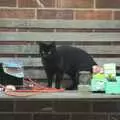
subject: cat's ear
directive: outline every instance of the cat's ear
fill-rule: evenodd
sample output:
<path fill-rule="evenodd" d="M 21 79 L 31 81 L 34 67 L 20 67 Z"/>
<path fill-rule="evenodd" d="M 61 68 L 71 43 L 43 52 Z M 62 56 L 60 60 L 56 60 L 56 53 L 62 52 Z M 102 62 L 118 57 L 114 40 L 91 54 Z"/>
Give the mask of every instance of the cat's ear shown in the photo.
<path fill-rule="evenodd" d="M 56 48 L 56 44 L 55 41 L 52 41 L 50 45 L 51 46 L 55 48 Z"/>
<path fill-rule="evenodd" d="M 39 45 L 41 48 L 46 46 L 46 43 L 40 41 L 39 44 Z"/>

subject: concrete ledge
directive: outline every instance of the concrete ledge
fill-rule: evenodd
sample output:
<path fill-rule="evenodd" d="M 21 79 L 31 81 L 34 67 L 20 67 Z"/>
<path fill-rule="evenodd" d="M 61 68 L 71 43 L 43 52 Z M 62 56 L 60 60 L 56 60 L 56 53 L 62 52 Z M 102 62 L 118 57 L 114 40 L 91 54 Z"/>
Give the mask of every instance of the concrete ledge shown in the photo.
<path fill-rule="evenodd" d="M 15 100 L 44 100 L 42 99 L 47 100 L 69 100 L 67 99 L 72 100 L 81 100 L 79 101 L 84 100 L 84 101 L 87 100 L 85 101 L 92 100 L 96 100 L 94 101 L 99 100 L 113 100 L 117 99 L 120 100 L 120 95 L 109 95 L 102 93 L 95 93 L 83 91 L 64 91 L 66 92 L 48 93 L 40 93 L 32 96 L 24 97 L 10 96 L 3 94 L 5 93 L 0 93 L 0 100 L 6 99 L 7 100 L 12 100 L 10 99 Z"/>

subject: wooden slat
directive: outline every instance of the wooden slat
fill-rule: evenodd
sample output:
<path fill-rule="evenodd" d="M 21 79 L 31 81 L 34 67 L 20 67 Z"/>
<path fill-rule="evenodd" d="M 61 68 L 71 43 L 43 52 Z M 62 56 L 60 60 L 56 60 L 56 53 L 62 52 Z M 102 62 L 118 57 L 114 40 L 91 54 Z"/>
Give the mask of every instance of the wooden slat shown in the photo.
<path fill-rule="evenodd" d="M 0 35 L 0 41 L 27 41 L 69 41 L 67 42 L 72 41 L 76 41 L 74 42 L 79 41 L 120 41 L 120 33 L 101 33 L 103 32 L 99 33 L 76 33 L 68 32 L 70 33 L 60 32 L 41 32 L 43 33 L 35 32 L 26 32 L 28 33 L 24 32 L 1 32 Z"/>
<path fill-rule="evenodd" d="M 17 54 L 18 53 L 31 54 L 39 54 L 39 46 L 37 45 L 0 45 L 0 53 L 4 54 L 5 53 L 10 53 L 11 54 L 12 53 Z"/>
<path fill-rule="evenodd" d="M 44 70 L 40 70 L 36 69 L 37 70 L 28 69 L 30 70 L 25 70 L 24 72 L 24 76 L 27 77 L 29 77 L 35 79 L 47 79 L 47 78 L 46 74 Z M 65 73 L 64 78 L 68 78 L 70 77 L 66 74 Z M 55 79 L 55 76 L 54 77 Z"/>
<path fill-rule="evenodd" d="M 0 54 L 8 54 L 6 53 L 13 54 L 39 54 L 39 46 L 37 45 L 0 45 Z M 116 45 L 117 46 L 113 45 L 71 45 L 78 48 L 80 48 L 86 51 L 90 54 L 120 54 L 120 48 L 118 44 L 118 46 Z"/>
<path fill-rule="evenodd" d="M 19 19 L 0 19 L 0 27 L 13 28 L 85 28 L 89 29 L 94 28 L 111 28 L 115 29 L 116 28 L 120 28 L 120 21 L 118 20 L 38 20 L 22 19 L 23 20 Z"/>
<path fill-rule="evenodd" d="M 102 66 L 103 64 L 108 63 L 116 63 L 116 65 L 120 67 L 120 56 L 119 58 L 120 52 L 119 45 L 112 44 L 113 43 L 116 42 L 120 42 L 120 33 L 110 32 L 98 32 L 100 33 L 90 32 L 83 33 L 79 32 L 0 32 L 0 41 L 9 42 L 19 42 L 23 41 L 25 42 L 32 41 L 30 42 L 39 41 L 49 41 L 66 42 L 66 43 L 71 41 L 75 43 L 75 47 L 79 47 L 85 50 L 90 54 L 100 54 L 104 55 L 104 58 L 101 56 L 97 58 L 94 58 L 97 63 Z M 23 20 L 17 19 L 0 19 L 0 28 L 51 28 L 55 28 L 76 29 L 120 29 L 120 20 L 37 20 L 21 19 Z M 37 57 L 26 57 L 12 58 L 14 57 L 2 58 L 1 56 L 0 61 L 11 60 L 13 60 L 22 61 L 24 66 L 24 72 L 26 78 L 28 76 L 35 79 L 46 79 L 46 75 L 44 71 L 42 61 L 41 63 L 41 58 Z M 9 53 L 10 54 L 15 54 L 20 53 L 24 55 L 31 54 L 39 54 L 39 47 L 37 44 L 33 44 L 19 45 L 20 44 L 15 45 L 11 45 L 3 44 L 5 45 L 0 45 L 0 54 L 5 54 Z M 86 45 L 88 44 L 81 45 L 83 44 L 77 45 L 77 42 L 87 42 L 91 43 L 104 42 L 110 42 L 111 44 L 107 44 L 105 45 L 94 44 Z M 106 55 L 118 55 L 116 58 L 112 57 L 107 58 L 109 57 Z"/>
<path fill-rule="evenodd" d="M 27 77 L 29 77 L 33 79 L 47 79 L 47 77 L 45 71 L 43 70 L 35 69 L 37 70 L 33 69 L 35 70 L 30 69 L 29 70 L 25 70 L 24 72 L 24 76 Z M 119 73 L 120 71 L 118 68 L 117 72 Z M 66 74 L 65 77 L 67 77 Z"/>
<path fill-rule="evenodd" d="M 26 67 L 29 67 L 27 66 L 32 67 L 36 67 L 41 66 L 42 68 L 43 65 L 41 61 L 41 58 L 30 58 L 32 57 L 26 58 L 11 58 L 7 57 L 9 58 L 0 58 L 0 62 L 5 61 L 13 61 L 14 60 L 19 61 L 24 63 L 22 64 Z M 120 66 L 120 58 L 109 58 L 105 57 L 107 58 L 94 58 L 95 60 L 99 65 L 103 65 L 105 63 L 112 63 L 110 62 L 114 63 L 112 62 L 116 63 L 117 66 Z"/>
<path fill-rule="evenodd" d="M 24 70 L 24 76 L 27 77 L 33 78 L 36 79 L 46 79 L 46 77 L 47 79 L 46 74 L 44 70 L 35 69 L 37 70 L 33 69 L 34 70 L 31 69 L 27 69 L 29 70 Z"/>
<path fill-rule="evenodd" d="M 74 47 L 80 48 L 86 51 L 90 54 L 120 54 L 120 47 L 119 46 L 109 45 L 104 45 L 106 46 L 102 45 L 89 45 L 91 46 L 87 45 L 82 45 L 84 46 L 80 45 L 75 45 Z"/>
<path fill-rule="evenodd" d="M 24 58 L 23 57 L 19 58 L 7 57 L 5 58 L 0 58 L 0 62 L 5 61 L 18 61 L 22 62 L 25 67 L 28 66 L 32 67 L 43 66 L 41 62 L 41 58 L 30 58 L 32 57 Z"/>
<path fill-rule="evenodd" d="M 11 60 L 17 60 L 18 62 L 18 60 L 22 61 L 24 66 L 27 67 L 32 67 L 28 69 L 25 68 L 24 71 L 25 77 L 29 77 L 28 76 L 32 78 L 33 79 L 46 79 L 46 75 L 44 69 L 41 69 L 37 67 L 40 66 L 42 67 L 43 66 L 41 62 L 41 59 L 39 58 L 18 58 L 20 59 L 16 58 L 17 59 L 10 58 L 12 59 L 8 58 L 0 58 L 0 61 Z M 102 66 L 103 64 L 108 63 L 116 63 L 117 66 L 120 66 L 120 58 L 94 58 L 97 63 Z M 35 67 L 37 68 L 34 68 Z"/>
<path fill-rule="evenodd" d="M 120 58 L 94 58 L 94 59 L 97 63 L 98 64 L 102 66 L 103 64 L 108 63 L 116 63 L 116 66 L 120 66 Z"/>

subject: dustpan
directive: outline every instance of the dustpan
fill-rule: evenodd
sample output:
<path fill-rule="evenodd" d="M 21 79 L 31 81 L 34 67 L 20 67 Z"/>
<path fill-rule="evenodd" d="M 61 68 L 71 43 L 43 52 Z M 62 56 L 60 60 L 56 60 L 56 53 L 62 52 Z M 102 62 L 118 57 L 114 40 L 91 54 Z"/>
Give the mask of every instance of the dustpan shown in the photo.
<path fill-rule="evenodd" d="M 1 61 L 0 64 L 0 84 L 4 85 L 8 85 L 9 84 L 19 86 L 19 85 L 23 85 L 23 80 L 24 76 L 23 65 L 20 61 L 13 61 L 15 60 L 11 61 L 7 60 L 9 61 Z"/>

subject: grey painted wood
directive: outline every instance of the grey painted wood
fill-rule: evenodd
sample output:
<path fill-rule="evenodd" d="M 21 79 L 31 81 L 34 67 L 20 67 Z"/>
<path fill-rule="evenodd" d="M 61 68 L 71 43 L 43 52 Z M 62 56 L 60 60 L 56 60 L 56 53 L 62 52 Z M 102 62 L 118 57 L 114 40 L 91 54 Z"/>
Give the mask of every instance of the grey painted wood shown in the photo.
<path fill-rule="evenodd" d="M 74 45 L 74 47 L 80 48 L 86 51 L 90 54 L 120 54 L 120 46 L 114 45 Z"/>
<path fill-rule="evenodd" d="M 44 70 L 40 70 L 36 69 L 37 70 L 33 69 L 27 69 L 29 70 L 24 70 L 24 75 L 25 77 L 29 77 L 33 79 L 47 79 L 47 78 L 46 74 Z M 69 76 L 65 75 L 65 78 L 69 78 Z M 120 72 L 120 70 L 117 70 L 117 72 Z"/>
<path fill-rule="evenodd" d="M 120 20 L 38 20 L 24 19 L 20 20 L 22 19 L 0 19 L 0 27 L 13 28 L 88 28 L 86 29 L 91 28 L 111 28 L 115 29 L 116 28 L 120 28 Z"/>
<path fill-rule="evenodd" d="M 46 74 L 44 70 L 40 70 L 36 69 L 37 70 L 33 69 L 27 69 L 29 70 L 24 70 L 24 76 L 27 77 L 33 78 L 36 79 L 46 79 L 47 78 Z"/>
<path fill-rule="evenodd" d="M 25 67 L 29 66 L 30 67 L 38 67 L 38 66 L 42 67 L 43 65 L 41 61 L 41 58 L 34 58 L 36 57 L 32 58 L 30 57 L 26 58 L 20 57 L 22 58 L 16 58 L 10 57 L 2 58 L 1 56 L 0 61 L 0 62 L 5 61 L 14 61 L 14 60 L 22 62 Z M 99 65 L 103 65 L 105 63 L 116 63 L 117 66 L 120 66 L 120 58 L 109 58 L 105 57 L 107 58 L 94 58 L 94 59 Z"/>
<path fill-rule="evenodd" d="M 37 66 L 35 67 L 39 66 L 43 66 L 41 62 L 41 58 L 30 57 L 26 58 L 22 57 L 18 58 L 8 57 L 0 57 L 0 62 L 7 61 L 18 61 L 22 62 L 25 67 L 28 66 L 33 67 Z"/>
<path fill-rule="evenodd" d="M 120 41 L 120 33 L 111 33 L 113 32 L 107 33 L 103 32 L 99 33 L 78 33 L 68 32 L 70 33 L 66 32 L 40 32 L 42 33 L 36 32 L 26 32 L 28 33 L 24 32 L 0 32 L 0 41 L 27 41 L 76 41 L 74 42 L 79 41 Z"/>
<path fill-rule="evenodd" d="M 40 58 L 29 58 L 31 57 L 27 58 L 13 58 L 15 59 L 11 58 L 7 57 L 9 58 L 0 58 L 0 61 L 16 60 L 17 61 L 23 62 L 23 65 L 26 67 L 32 67 L 28 69 L 24 69 L 24 73 L 25 77 L 31 77 L 33 79 L 46 79 L 46 75 L 44 69 L 34 68 L 35 67 L 41 66 L 42 68 L 43 65 Z M 116 63 L 117 66 L 120 66 L 120 58 L 94 58 L 97 63 L 101 66 L 106 63 Z"/>
<path fill-rule="evenodd" d="M 7 53 L 11 53 L 18 54 L 16 53 L 30 54 L 39 54 L 39 46 L 37 45 L 0 45 L 0 53 L 4 53 L 2 54 Z"/>
<path fill-rule="evenodd" d="M 75 47 L 81 48 L 85 50 L 90 54 L 120 54 L 120 52 L 119 45 L 116 45 L 112 44 L 112 42 L 116 41 L 120 41 L 120 33 L 116 32 L 95 32 L 89 32 L 84 33 L 78 32 L 0 32 L 0 41 L 51 41 L 60 41 L 67 42 L 71 41 L 75 43 Z M 62 28 L 83 29 L 85 28 L 90 29 L 94 28 L 95 29 L 120 29 L 120 20 L 34 20 L 6 19 L 0 19 L 0 27 L 11 28 Z M 25 77 L 30 76 L 28 77 L 39 79 L 46 79 L 46 75 L 43 69 L 37 68 L 39 67 L 43 67 L 43 65 L 40 58 L 31 57 L 25 58 L 26 57 L 16 58 L 11 57 L 5 58 L 0 57 L 0 61 L 11 60 L 18 60 L 22 61 L 24 66 L 27 67 L 32 67 L 24 70 Z M 37 44 L 33 45 L 27 44 L 29 45 L 0 45 L 0 53 L 4 54 L 5 53 L 12 53 L 17 54 L 15 53 L 32 54 L 38 54 L 39 52 L 39 47 Z M 114 57 L 108 58 L 106 55 L 106 58 L 94 58 L 97 63 L 102 66 L 103 64 L 108 63 L 116 63 L 117 66 L 120 66 L 120 58 L 112 58 Z M 77 41 L 78 43 L 80 41 L 85 42 L 87 41 L 92 43 L 97 42 L 103 41 L 111 42 L 111 44 L 112 45 L 97 45 L 77 45 Z"/>
<path fill-rule="evenodd" d="M 86 51 L 90 54 L 120 54 L 120 48 L 119 46 L 111 45 L 104 45 L 106 46 L 102 45 L 71 45 L 74 47 L 80 48 Z M 1 54 L 8 53 L 15 54 L 19 53 L 26 54 L 39 54 L 39 46 L 37 45 L 0 45 L 0 54 L 3 53 Z"/>
<path fill-rule="evenodd" d="M 94 58 L 94 59 L 98 64 L 99 65 L 101 66 L 106 63 L 114 63 L 118 66 L 120 66 L 120 58 L 109 58 L 105 57 L 107 58 Z"/>
<path fill-rule="evenodd" d="M 0 45 L 0 54 L 3 53 L 1 54 L 7 53 L 16 54 L 20 53 L 25 54 L 39 54 L 39 46 L 37 45 Z M 119 46 L 111 45 L 104 45 L 106 46 L 102 45 L 72 45 L 75 47 L 80 48 L 86 51 L 90 54 L 120 54 L 120 48 Z"/>

